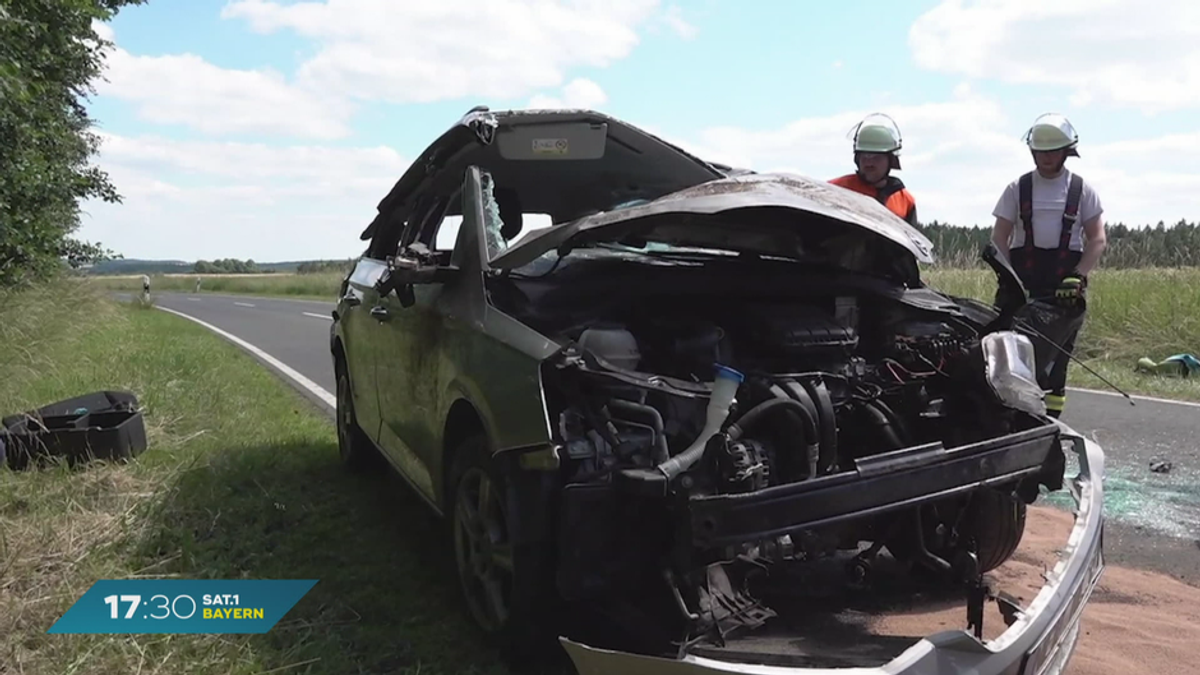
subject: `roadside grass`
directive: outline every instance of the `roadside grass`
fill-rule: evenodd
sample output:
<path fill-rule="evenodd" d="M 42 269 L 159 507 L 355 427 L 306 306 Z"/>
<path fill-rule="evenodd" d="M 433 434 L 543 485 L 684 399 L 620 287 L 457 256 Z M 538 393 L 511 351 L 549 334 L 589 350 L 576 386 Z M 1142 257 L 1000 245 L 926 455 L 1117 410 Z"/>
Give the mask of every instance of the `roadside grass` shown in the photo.
<path fill-rule="evenodd" d="M 338 287 L 344 275 L 336 272 L 320 272 L 309 274 L 277 273 L 254 275 L 150 275 L 152 292 L 163 291 L 194 293 L 197 276 L 202 280 L 200 292 L 290 297 L 300 299 L 331 301 L 335 299 Z M 141 292 L 140 277 L 116 277 L 96 276 L 85 278 L 87 282 L 102 290 Z"/>
<path fill-rule="evenodd" d="M 20 473 L 0 467 L 0 671 L 30 674 L 191 673 L 502 673 L 495 654 L 481 645 L 459 602 L 449 554 L 438 524 L 394 475 L 357 477 L 340 467 L 332 421 L 234 346 L 190 322 L 135 302 L 116 303 L 87 283 L 63 282 L 21 294 L 0 294 L 0 416 L 35 408 L 67 397 L 102 389 L 127 389 L 137 394 L 144 409 L 149 449 L 134 462 L 69 469 L 62 465 Z M 314 578 L 320 581 L 270 632 L 264 635 L 47 635 L 46 630 L 97 580 L 159 575 L 189 578 Z"/>

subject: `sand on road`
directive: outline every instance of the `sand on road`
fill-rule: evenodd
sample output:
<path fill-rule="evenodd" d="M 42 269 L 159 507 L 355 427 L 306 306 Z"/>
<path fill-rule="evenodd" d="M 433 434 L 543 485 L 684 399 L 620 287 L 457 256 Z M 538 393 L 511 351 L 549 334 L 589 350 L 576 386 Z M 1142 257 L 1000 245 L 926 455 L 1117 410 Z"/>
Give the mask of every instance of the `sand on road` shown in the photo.
<path fill-rule="evenodd" d="M 1200 644 L 1200 589 L 1164 574 L 1108 565 L 1083 615 L 1081 637 L 1066 674 L 1071 675 L 1128 675 L 1132 673 L 1158 673 L 1163 675 L 1198 671 L 1195 651 Z M 1042 572 L 1052 569 L 1073 525 L 1073 515 L 1056 507 L 1030 507 L 1026 531 L 1019 550 L 1010 561 L 994 572 L 1002 590 L 1018 597 L 1023 604 L 1030 602 L 1044 583 Z M 891 612 L 875 621 L 871 632 L 883 635 L 918 635 L 963 628 L 965 616 L 960 603 L 948 609 Z M 984 620 L 985 638 L 995 638 L 1005 629 L 995 604 L 988 603 Z"/>

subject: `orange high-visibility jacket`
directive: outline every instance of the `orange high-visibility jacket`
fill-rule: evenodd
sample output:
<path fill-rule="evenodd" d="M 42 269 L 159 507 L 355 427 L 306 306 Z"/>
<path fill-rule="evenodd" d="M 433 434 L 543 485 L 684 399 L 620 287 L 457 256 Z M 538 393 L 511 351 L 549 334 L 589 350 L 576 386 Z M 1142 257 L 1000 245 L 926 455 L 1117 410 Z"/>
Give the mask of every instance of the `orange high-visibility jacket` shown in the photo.
<path fill-rule="evenodd" d="M 917 219 L 915 199 L 898 177 L 889 176 L 886 183 L 882 188 L 878 188 L 865 182 L 856 174 L 849 174 L 831 180 L 828 182 L 874 198 L 881 202 L 884 206 L 913 226 L 917 226 Z"/>

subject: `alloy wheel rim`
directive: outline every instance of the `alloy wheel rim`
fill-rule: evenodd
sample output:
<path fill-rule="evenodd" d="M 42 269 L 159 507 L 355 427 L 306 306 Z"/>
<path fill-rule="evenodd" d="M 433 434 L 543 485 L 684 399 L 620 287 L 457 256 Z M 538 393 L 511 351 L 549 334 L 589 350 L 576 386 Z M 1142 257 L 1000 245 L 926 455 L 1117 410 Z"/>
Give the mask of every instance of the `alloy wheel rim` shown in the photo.
<path fill-rule="evenodd" d="M 512 547 L 500 494 L 487 474 L 478 468 L 471 468 L 464 474 L 455 498 L 454 526 L 456 559 L 460 582 L 470 610 L 476 621 L 489 633 L 502 629 L 510 615 L 510 602 L 514 564 Z"/>

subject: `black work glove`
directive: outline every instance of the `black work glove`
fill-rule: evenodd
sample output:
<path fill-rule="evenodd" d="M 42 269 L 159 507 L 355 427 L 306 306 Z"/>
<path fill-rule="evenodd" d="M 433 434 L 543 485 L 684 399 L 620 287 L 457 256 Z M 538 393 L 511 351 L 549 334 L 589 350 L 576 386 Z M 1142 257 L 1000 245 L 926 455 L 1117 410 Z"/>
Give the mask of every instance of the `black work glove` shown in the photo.
<path fill-rule="evenodd" d="M 1087 277 L 1077 271 L 1073 271 L 1061 280 L 1055 294 L 1056 300 L 1059 305 L 1065 307 L 1078 307 L 1086 304 Z"/>

